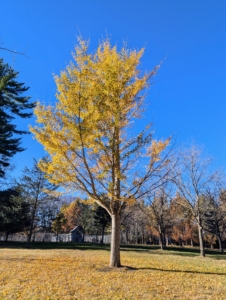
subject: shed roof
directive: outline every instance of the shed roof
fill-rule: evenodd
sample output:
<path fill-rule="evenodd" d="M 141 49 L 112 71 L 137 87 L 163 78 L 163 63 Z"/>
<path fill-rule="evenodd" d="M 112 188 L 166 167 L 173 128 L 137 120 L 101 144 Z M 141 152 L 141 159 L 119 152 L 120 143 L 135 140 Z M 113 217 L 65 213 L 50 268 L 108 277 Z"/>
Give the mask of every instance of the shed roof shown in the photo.
<path fill-rule="evenodd" d="M 83 228 L 80 226 L 76 226 L 69 232 L 71 233 L 77 231 L 83 231 Z"/>

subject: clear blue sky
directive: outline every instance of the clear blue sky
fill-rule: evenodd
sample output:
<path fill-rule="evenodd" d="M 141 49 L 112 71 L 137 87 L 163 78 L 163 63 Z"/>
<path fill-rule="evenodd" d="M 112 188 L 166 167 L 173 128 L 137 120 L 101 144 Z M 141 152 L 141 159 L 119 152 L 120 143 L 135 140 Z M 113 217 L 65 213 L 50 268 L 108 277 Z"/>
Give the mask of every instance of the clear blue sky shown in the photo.
<path fill-rule="evenodd" d="M 30 87 L 29 94 L 33 101 L 37 100 L 54 103 L 56 89 L 52 73 L 59 74 L 71 60 L 71 53 L 76 43 L 76 36 L 80 34 L 86 39 L 90 38 L 91 44 L 90 49 L 94 51 L 100 39 L 108 34 L 111 38 L 112 44 L 121 45 L 123 40 L 127 40 L 129 48 L 138 49 L 142 47 L 146 48 L 142 63 L 142 70 L 150 70 L 156 65 L 163 61 L 162 65 L 148 94 L 148 99 L 151 103 L 146 112 L 145 119 L 154 122 L 154 127 L 157 138 L 164 138 L 172 134 L 176 134 L 178 143 L 193 140 L 198 144 L 203 145 L 210 155 L 216 158 L 216 165 L 221 166 L 226 166 L 226 12 L 226 0 L 220 0 L 154 0 L 37 0 L 1 0 L 0 34 L 1 46 L 25 53 L 29 58 L 0 51 L 0 56 L 20 73 L 19 80 L 26 83 Z M 30 166 L 34 156 L 37 160 L 44 155 L 43 147 L 30 136 L 23 136 L 22 146 L 28 149 L 15 156 L 13 160 L 16 165 L 14 173 L 18 175 L 25 165 Z M 27 120 L 17 120 L 20 129 L 25 129 L 30 124 L 34 124 L 34 118 Z"/>

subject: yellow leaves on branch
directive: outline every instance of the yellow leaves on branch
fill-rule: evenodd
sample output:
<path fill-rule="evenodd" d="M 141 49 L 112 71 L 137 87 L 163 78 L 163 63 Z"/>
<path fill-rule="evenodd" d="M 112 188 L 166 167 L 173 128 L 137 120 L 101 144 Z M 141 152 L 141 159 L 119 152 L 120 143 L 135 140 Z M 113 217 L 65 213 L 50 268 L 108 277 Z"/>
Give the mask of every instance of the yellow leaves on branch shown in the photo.
<path fill-rule="evenodd" d="M 140 72 L 137 68 L 141 57 L 143 53 L 143 49 L 139 51 L 133 51 L 123 48 L 118 52 L 116 47 L 111 47 L 109 39 L 104 41 L 99 45 L 95 55 L 87 55 L 88 42 L 84 42 L 80 38 L 79 42 L 80 44 L 76 47 L 74 57 L 75 63 L 71 63 L 64 72 L 62 72 L 60 77 L 55 76 L 58 92 L 57 97 L 59 100 L 58 108 L 63 109 L 69 115 L 75 114 L 80 116 L 87 127 L 98 126 L 102 127 L 103 123 L 108 124 L 108 130 L 117 123 L 120 127 L 126 125 L 127 121 L 126 116 L 131 109 L 136 109 L 137 104 L 134 98 L 141 91 L 148 86 L 148 80 L 149 74 L 139 76 Z M 81 108 L 78 112 L 79 106 Z"/>
<path fill-rule="evenodd" d="M 150 147 L 149 147 L 147 151 L 147 155 L 150 156 L 151 162 L 151 163 L 156 162 L 158 162 L 160 159 L 160 155 L 163 151 L 169 144 L 170 143 L 170 139 L 168 139 L 164 141 L 159 141 L 153 140 Z"/>
<path fill-rule="evenodd" d="M 51 196 L 56 197 L 56 198 L 62 195 L 62 193 L 58 191 L 54 191 L 56 190 L 52 191 L 47 189 L 43 189 L 42 191 L 47 194 Z"/>
<path fill-rule="evenodd" d="M 134 203 L 132 196 L 136 191 L 130 192 L 133 176 L 129 174 L 135 171 L 133 161 L 136 156 L 140 157 L 139 153 L 141 147 L 146 148 L 150 143 L 152 134 L 148 127 L 145 132 L 146 136 L 142 135 L 140 140 L 134 136 L 133 141 L 129 141 L 129 130 L 134 119 L 139 117 L 143 111 L 144 92 L 150 83 L 150 78 L 154 76 L 159 66 L 150 72 L 142 74 L 138 67 L 144 51 L 129 50 L 125 45 L 119 52 L 115 46 L 112 47 L 108 39 L 101 42 L 94 54 L 88 53 L 89 42 L 79 38 L 73 57 L 74 61 L 59 75 L 55 77 L 57 92 L 56 96 L 58 100 L 54 106 L 48 106 L 38 103 L 34 111 L 38 125 L 30 128 L 36 139 L 43 145 L 50 157 L 50 161 L 40 161 L 39 166 L 51 182 L 65 187 L 74 191 L 78 190 L 85 193 L 96 201 L 101 203 L 101 194 L 108 194 L 112 202 L 117 201 Z M 148 154 L 151 158 L 151 164 L 159 161 L 161 153 L 170 142 L 154 141 L 148 149 Z M 143 174 L 139 180 L 143 184 L 148 177 Z M 123 191 L 124 199 L 121 192 L 126 186 L 127 191 Z M 141 184 L 134 187 L 139 189 Z M 114 207 L 111 202 L 110 207 Z"/>

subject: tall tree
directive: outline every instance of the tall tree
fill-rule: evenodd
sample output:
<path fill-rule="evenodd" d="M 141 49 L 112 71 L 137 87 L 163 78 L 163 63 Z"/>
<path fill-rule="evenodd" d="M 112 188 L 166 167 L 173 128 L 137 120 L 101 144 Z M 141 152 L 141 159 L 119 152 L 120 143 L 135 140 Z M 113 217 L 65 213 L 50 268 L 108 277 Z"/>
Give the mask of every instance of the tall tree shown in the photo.
<path fill-rule="evenodd" d="M 211 195 L 208 196 L 208 200 L 210 204 L 209 206 L 209 210 L 205 213 L 204 218 L 204 227 L 206 231 L 216 236 L 217 239 L 219 244 L 219 249 L 223 252 L 224 250 L 222 241 L 224 237 L 226 230 L 226 195 L 225 191 L 222 191 L 219 196 L 220 197 L 215 197 Z"/>
<path fill-rule="evenodd" d="M 29 203 L 30 211 L 30 225 L 28 229 L 28 233 L 27 246 L 29 249 L 32 235 L 34 229 L 39 223 L 40 218 L 39 215 L 39 210 L 42 206 L 47 204 L 50 200 L 54 202 L 57 201 L 57 197 L 50 193 L 56 190 L 57 186 L 52 184 L 45 178 L 45 174 L 38 167 L 37 162 L 34 158 L 34 162 L 32 168 L 25 167 L 22 173 L 22 175 L 17 182 L 17 184 L 21 190 L 21 196 Z"/>
<path fill-rule="evenodd" d="M 9 166 L 9 159 L 18 152 L 25 150 L 20 146 L 20 142 L 21 138 L 16 138 L 15 135 L 21 135 L 27 133 L 26 131 L 18 130 L 16 125 L 10 122 L 17 116 L 22 118 L 26 118 L 31 117 L 32 113 L 31 113 L 26 110 L 34 108 L 35 104 L 29 102 L 30 97 L 24 96 L 23 97 L 23 93 L 27 91 L 29 87 L 25 87 L 23 83 L 18 82 L 17 79 L 19 73 L 14 71 L 9 65 L 4 63 L 2 59 L 0 59 L 0 177 L 3 177 L 5 173 L 5 168 Z"/>
<path fill-rule="evenodd" d="M 65 204 L 61 207 L 60 212 L 62 212 L 64 216 L 65 220 L 65 221 L 62 226 L 62 228 L 64 232 L 68 232 L 74 228 L 76 226 L 81 226 L 83 229 L 83 241 L 87 231 L 92 232 L 93 230 L 93 222 L 94 224 L 93 212 L 90 205 L 85 204 L 80 198 L 76 198 L 76 200 L 75 200 L 69 204 Z"/>
<path fill-rule="evenodd" d="M 196 235 L 197 229 L 197 223 L 195 220 L 191 211 L 187 206 L 187 201 L 183 198 L 178 194 L 177 193 L 176 197 L 172 198 L 170 204 L 170 211 L 172 219 L 173 226 L 171 234 L 171 237 L 177 242 L 178 242 L 181 247 L 185 244 L 183 243 L 190 244 L 192 247 L 194 244 L 194 242 L 198 243 L 198 240 Z"/>
<path fill-rule="evenodd" d="M 196 146 L 192 146 L 180 154 L 180 163 L 177 168 L 173 169 L 174 173 L 173 181 L 176 185 L 178 189 L 180 194 L 185 201 L 184 203 L 181 202 L 177 204 L 183 205 L 192 212 L 193 216 L 197 223 L 198 229 L 200 249 L 200 255 L 204 257 L 205 255 L 203 235 L 204 224 L 206 212 L 210 210 L 211 203 L 209 195 L 216 195 L 219 191 L 219 187 L 221 180 L 220 174 L 216 171 L 211 171 L 211 158 L 203 158 L 202 150 Z"/>
<path fill-rule="evenodd" d="M 56 233 L 57 236 L 56 239 L 58 242 L 58 237 L 60 232 L 61 234 L 63 227 L 63 226 L 66 222 L 66 219 L 62 211 L 60 211 L 56 216 L 56 217 L 53 221 L 51 226 L 52 230 Z"/>
<path fill-rule="evenodd" d="M 39 209 L 39 225 L 43 232 L 49 232 L 51 228 L 52 222 L 55 218 L 58 213 L 59 209 L 58 206 L 58 199 L 55 201 L 44 201 L 44 202 L 40 204 Z"/>
<path fill-rule="evenodd" d="M 123 239 L 125 243 L 135 243 L 137 244 L 142 243 L 142 245 L 145 241 L 145 238 L 147 238 L 148 232 L 148 226 L 149 224 L 147 214 L 147 208 L 142 200 L 140 203 L 136 203 L 132 205 L 126 205 L 122 211 L 121 216 L 121 229 L 122 239 Z"/>
<path fill-rule="evenodd" d="M 51 160 L 47 162 L 40 162 L 40 168 L 47 173 L 51 181 L 71 190 L 86 193 L 88 197 L 107 210 L 112 220 L 112 233 L 110 263 L 110 267 L 120 267 L 120 215 L 124 205 L 141 199 L 146 192 L 145 183 L 149 182 L 153 189 L 159 185 L 164 175 L 160 175 L 161 171 L 168 161 L 166 157 L 160 160 L 160 155 L 169 143 L 169 140 L 163 141 L 152 140 L 153 134 L 149 125 L 139 134 L 132 130 L 132 125 L 137 118 L 141 116 L 145 97 L 144 90 L 149 86 L 150 80 L 156 73 L 158 67 L 149 73 L 142 74 L 138 67 L 144 50 L 133 51 L 124 47 L 118 52 L 116 46 L 111 47 L 109 40 L 105 40 L 99 44 L 97 51 L 93 54 L 88 54 L 88 43 L 81 38 L 73 56 L 74 60 L 59 77 L 55 77 L 58 92 L 57 97 L 58 101 L 55 107 L 38 104 L 35 112 L 39 126 L 31 128 L 38 141 L 44 145 L 46 151 L 50 154 Z M 102 194 L 108 194 L 108 199 L 103 198 Z"/>
<path fill-rule="evenodd" d="M 104 240 L 104 235 L 106 227 L 108 227 L 110 225 L 111 221 L 110 215 L 108 213 L 104 208 L 100 206 L 96 206 L 94 210 L 94 226 L 96 226 L 99 230 L 100 228 L 101 234 L 101 239 L 100 243 L 103 244 Z"/>
<path fill-rule="evenodd" d="M 74 228 L 74 227 L 79 225 L 78 222 L 80 214 L 80 211 L 79 202 L 77 198 L 76 200 L 67 205 L 63 205 L 63 206 L 61 209 L 61 211 L 64 215 L 66 221 L 65 222 L 63 226 L 64 231 L 67 232 L 68 232 Z"/>
<path fill-rule="evenodd" d="M 88 205 L 88 203 L 80 200 L 78 203 L 80 211 L 78 221 L 78 225 L 80 225 L 83 229 L 83 242 L 85 237 L 86 233 L 90 234 L 96 232 L 94 225 L 94 214 L 91 205 Z"/>
<path fill-rule="evenodd" d="M 148 208 L 148 214 L 147 214 L 150 220 L 150 224 L 153 229 L 158 233 L 161 250 L 163 250 L 166 246 L 166 235 L 172 227 L 172 218 L 170 212 L 170 207 L 167 192 L 166 194 L 165 190 L 162 188 L 157 191 L 152 201 L 150 201 L 150 198 L 148 199 L 150 204 Z"/>
<path fill-rule="evenodd" d="M 17 187 L 15 187 L 4 191 L 0 191 L 0 231 L 5 233 L 7 242 L 8 235 L 13 233 L 20 232 L 26 229 L 30 225 L 29 210 L 29 204 L 21 196 L 21 190 Z"/>

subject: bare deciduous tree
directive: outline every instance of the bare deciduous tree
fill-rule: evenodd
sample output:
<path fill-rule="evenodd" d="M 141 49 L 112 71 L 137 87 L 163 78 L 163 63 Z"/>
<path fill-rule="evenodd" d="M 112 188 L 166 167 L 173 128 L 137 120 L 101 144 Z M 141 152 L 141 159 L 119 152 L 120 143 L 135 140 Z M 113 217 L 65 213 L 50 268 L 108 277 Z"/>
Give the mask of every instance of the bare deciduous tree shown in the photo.
<path fill-rule="evenodd" d="M 220 187 L 220 183 L 222 179 L 219 172 L 215 171 L 212 171 L 212 160 L 209 158 L 204 158 L 202 154 L 202 150 L 196 146 L 192 146 L 188 149 L 187 149 L 180 153 L 180 162 L 177 167 L 173 171 L 174 175 L 172 180 L 178 189 L 181 196 L 185 199 L 186 203 L 186 208 L 190 209 L 197 223 L 198 227 L 199 238 L 200 248 L 200 254 L 203 258 L 205 256 L 203 234 L 205 214 L 209 209 L 211 204 L 208 195 L 215 195 L 219 193 Z"/>

